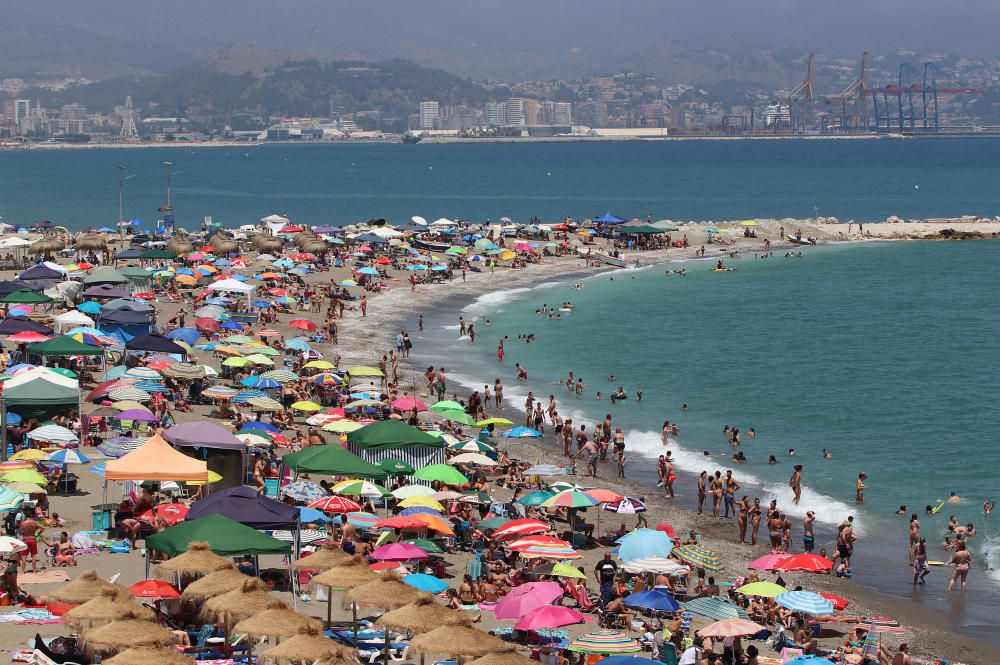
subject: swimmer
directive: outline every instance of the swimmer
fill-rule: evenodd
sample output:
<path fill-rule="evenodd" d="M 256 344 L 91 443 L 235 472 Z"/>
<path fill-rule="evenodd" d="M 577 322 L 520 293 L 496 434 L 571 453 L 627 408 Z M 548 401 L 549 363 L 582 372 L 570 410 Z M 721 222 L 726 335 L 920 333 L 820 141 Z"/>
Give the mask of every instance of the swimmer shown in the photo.
<path fill-rule="evenodd" d="M 777 463 L 776 457 L 774 455 L 770 455 L 768 460 L 768 464 L 771 465 L 776 465 Z"/>
<path fill-rule="evenodd" d="M 688 405 L 687 403 L 683 403 L 681 408 L 683 412 L 687 412 L 688 410 Z"/>
<path fill-rule="evenodd" d="M 788 451 L 788 455 L 791 456 L 795 456 L 796 454 L 796 452 L 794 448 L 790 448 Z"/>
<path fill-rule="evenodd" d="M 828 449 L 824 448 L 822 452 L 822 455 L 824 459 L 832 459 L 832 455 Z"/>
<path fill-rule="evenodd" d="M 600 391 L 599 390 L 596 394 L 595 398 L 596 400 L 600 400 L 602 399 L 602 395 Z"/>
<path fill-rule="evenodd" d="M 957 503 L 961 502 L 961 497 L 956 494 L 958 493 L 954 490 L 949 491 L 949 498 L 947 499 L 947 503 Z"/>
<path fill-rule="evenodd" d="M 867 474 L 864 472 L 860 472 L 856 484 L 856 502 L 860 503 L 864 502 L 864 496 L 865 484 L 864 482 L 867 478 Z"/>
<path fill-rule="evenodd" d="M 996 500 L 992 499 L 983 503 L 983 511 L 984 515 L 990 514 L 995 506 Z"/>
<path fill-rule="evenodd" d="M 898 515 L 905 516 L 907 513 L 907 509 L 905 505 L 901 505 L 895 514 Z"/>
<path fill-rule="evenodd" d="M 607 377 L 607 379 L 609 382 L 613 382 L 615 379 L 615 375 L 612 374 Z"/>
<path fill-rule="evenodd" d="M 747 432 L 748 438 L 754 439 L 756 435 L 755 428 L 751 427 L 750 427 Z"/>

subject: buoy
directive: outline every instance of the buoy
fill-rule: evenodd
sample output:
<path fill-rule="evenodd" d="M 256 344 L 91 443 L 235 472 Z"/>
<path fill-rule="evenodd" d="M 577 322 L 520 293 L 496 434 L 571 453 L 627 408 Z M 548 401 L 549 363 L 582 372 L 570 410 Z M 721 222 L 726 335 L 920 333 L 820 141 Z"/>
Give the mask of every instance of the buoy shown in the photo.
<path fill-rule="evenodd" d="M 914 185 L 914 189 L 917 190 L 919 190 L 919 185 Z"/>

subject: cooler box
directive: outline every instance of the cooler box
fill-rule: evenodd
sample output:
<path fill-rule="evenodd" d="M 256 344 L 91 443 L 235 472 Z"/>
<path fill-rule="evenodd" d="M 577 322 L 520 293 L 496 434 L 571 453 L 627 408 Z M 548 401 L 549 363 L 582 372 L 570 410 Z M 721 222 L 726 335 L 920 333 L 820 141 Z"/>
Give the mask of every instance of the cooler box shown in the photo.
<path fill-rule="evenodd" d="M 276 499 L 278 496 L 279 484 L 280 480 L 276 478 L 274 479 L 265 479 L 265 496 Z"/>
<path fill-rule="evenodd" d="M 100 510 L 94 510 L 92 513 L 92 531 L 108 531 L 111 526 L 111 515 L 110 511 Z"/>

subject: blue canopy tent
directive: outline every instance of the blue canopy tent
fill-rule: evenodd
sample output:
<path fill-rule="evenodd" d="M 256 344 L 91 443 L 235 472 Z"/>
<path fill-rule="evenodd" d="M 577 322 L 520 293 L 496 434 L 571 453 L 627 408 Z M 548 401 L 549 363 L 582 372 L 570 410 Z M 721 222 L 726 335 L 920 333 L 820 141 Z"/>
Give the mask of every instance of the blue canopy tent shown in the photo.
<path fill-rule="evenodd" d="M 613 224 L 620 224 L 625 222 L 626 220 L 613 214 L 609 212 L 598 218 L 591 221 L 596 223 Z"/>

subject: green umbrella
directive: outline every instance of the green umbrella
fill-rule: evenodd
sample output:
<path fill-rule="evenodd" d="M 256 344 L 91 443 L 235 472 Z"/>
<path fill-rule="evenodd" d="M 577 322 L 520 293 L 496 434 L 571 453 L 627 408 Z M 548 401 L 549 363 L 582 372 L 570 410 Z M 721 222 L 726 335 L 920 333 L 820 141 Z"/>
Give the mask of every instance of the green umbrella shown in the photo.
<path fill-rule="evenodd" d="M 523 496 L 517 499 L 516 502 L 526 506 L 537 506 L 541 505 L 546 501 L 554 496 L 554 494 L 543 490 L 539 491 L 536 491 Z"/>
<path fill-rule="evenodd" d="M 152 249 L 154 250 L 149 250 L 142 253 L 139 258 L 144 259 L 172 259 L 177 257 L 177 253 L 170 252 L 160 249 Z"/>
<path fill-rule="evenodd" d="M 172 557 L 187 551 L 191 542 L 208 542 L 211 550 L 217 554 L 227 557 L 241 555 L 266 554 L 288 554 L 291 549 L 291 544 L 273 538 L 257 530 L 218 514 L 210 514 L 204 517 L 189 521 L 185 521 L 147 538 L 147 545 Z"/>
<path fill-rule="evenodd" d="M 60 368 L 49 368 L 54 372 L 60 374 L 69 378 L 75 379 L 79 376 L 73 371 L 65 368 Z"/>
<path fill-rule="evenodd" d="M 431 540 L 420 538 L 422 539 L 416 539 L 404 541 L 404 543 L 416 546 L 429 554 L 440 554 L 444 553 L 443 549 Z"/>
<path fill-rule="evenodd" d="M 378 466 L 384 471 L 391 474 L 410 474 L 414 472 L 414 467 L 408 463 L 403 461 L 391 458 L 387 458 L 379 462 Z"/>
<path fill-rule="evenodd" d="M 53 298 L 41 293 L 26 288 L 14 291 L 3 297 L 0 302 L 15 304 L 32 304 L 53 302 Z"/>
<path fill-rule="evenodd" d="M 469 482 L 468 478 L 454 468 L 445 464 L 432 464 L 416 471 L 413 475 L 414 478 L 421 480 L 432 481 L 436 480 L 443 483 L 451 485 L 461 485 Z"/>
<path fill-rule="evenodd" d="M 439 412 L 453 411 L 455 410 L 465 412 L 465 407 L 461 404 L 452 400 L 444 400 L 436 403 L 430 407 L 431 410 Z"/>
<path fill-rule="evenodd" d="M 475 439 L 467 441 L 459 442 L 449 445 L 449 450 L 456 452 L 477 452 L 485 454 L 490 454 L 495 452 L 495 448 L 484 442 Z"/>
<path fill-rule="evenodd" d="M 711 572 L 716 572 L 721 571 L 724 567 L 718 556 L 714 551 L 706 549 L 698 545 L 686 545 L 672 550 L 672 555 L 682 560 L 702 568 Z"/>
<path fill-rule="evenodd" d="M 477 528 L 482 531 L 491 531 L 499 529 L 511 521 L 510 519 L 498 516 L 498 517 L 489 518 L 481 521 L 477 524 Z"/>
<path fill-rule="evenodd" d="M 474 497 L 477 502 L 481 503 L 491 503 L 492 501 L 491 497 L 486 493 L 480 490 L 467 490 L 460 493 L 465 497 Z"/>
<path fill-rule="evenodd" d="M 451 410 L 441 413 L 443 419 L 463 424 L 469 426 L 476 426 L 476 420 L 463 411 Z"/>

